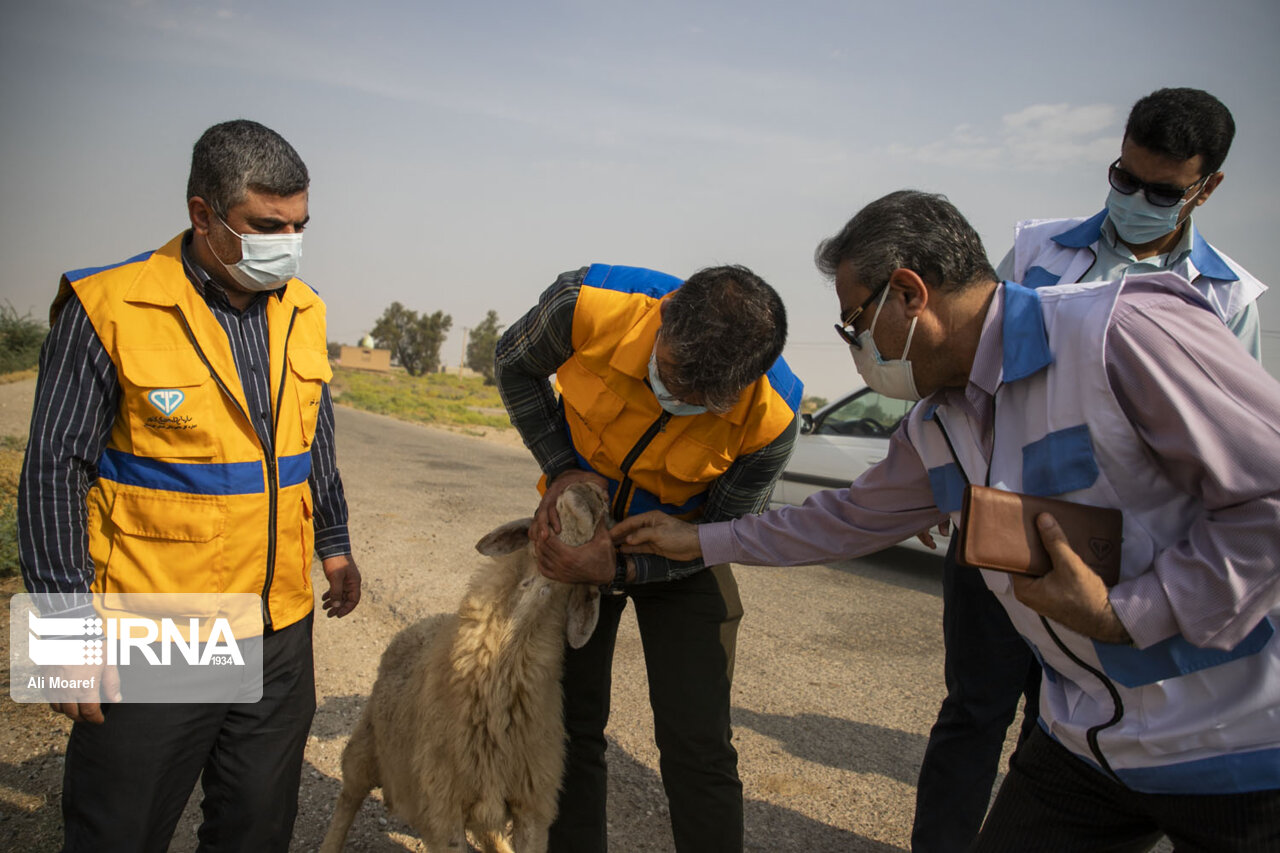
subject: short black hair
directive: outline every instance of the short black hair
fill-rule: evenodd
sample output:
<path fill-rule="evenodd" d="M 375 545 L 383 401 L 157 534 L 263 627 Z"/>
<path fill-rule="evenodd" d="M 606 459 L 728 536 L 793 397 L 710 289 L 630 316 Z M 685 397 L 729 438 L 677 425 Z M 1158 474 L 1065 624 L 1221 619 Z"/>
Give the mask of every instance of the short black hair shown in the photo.
<path fill-rule="evenodd" d="M 761 377 L 781 355 L 787 336 L 786 310 L 778 293 L 750 269 L 736 265 L 708 267 L 689 277 L 664 303 L 660 334 L 676 367 L 667 378 L 670 384 L 702 395 L 709 410 L 723 412 L 733 408 L 743 391 Z"/>
<path fill-rule="evenodd" d="M 1129 115 L 1124 136 L 1146 149 L 1178 161 L 1188 160 L 1200 154 L 1203 158 L 1202 177 L 1219 170 L 1227 155 L 1234 137 L 1235 127 L 1231 112 L 1216 97 L 1204 91 L 1190 88 L 1163 88 L 1143 97 L 1135 103 Z"/>
<path fill-rule="evenodd" d="M 821 242 L 815 253 L 815 264 L 828 278 L 834 278 L 838 267 L 846 261 L 852 261 L 859 278 L 866 286 L 874 288 L 887 281 L 895 269 L 903 268 L 913 270 L 930 286 L 939 290 L 958 290 L 976 282 L 995 280 L 995 272 L 988 259 L 979 235 L 944 195 L 900 189 L 862 207 L 837 235 Z"/>
<path fill-rule="evenodd" d="M 248 189 L 283 197 L 295 195 L 309 187 L 309 174 L 305 165 L 293 147 L 276 132 L 254 121 L 238 119 L 211 126 L 194 145 L 186 198 L 199 197 L 209 204 L 218 215 L 225 218 L 232 207 L 244 200 Z"/>

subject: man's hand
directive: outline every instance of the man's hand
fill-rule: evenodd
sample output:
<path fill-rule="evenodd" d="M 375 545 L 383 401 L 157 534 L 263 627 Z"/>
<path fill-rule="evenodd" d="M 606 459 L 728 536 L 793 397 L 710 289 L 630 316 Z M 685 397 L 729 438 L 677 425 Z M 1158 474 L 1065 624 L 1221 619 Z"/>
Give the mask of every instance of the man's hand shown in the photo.
<path fill-rule="evenodd" d="M 58 667 L 57 675 L 62 678 L 78 681 L 87 681 L 91 679 L 95 687 L 91 689 L 86 688 L 79 701 L 50 702 L 51 709 L 68 717 L 74 722 L 85 722 L 99 725 L 105 720 L 101 707 L 102 702 L 116 703 L 122 700 L 118 671 L 116 666 L 104 664 Z"/>
<path fill-rule="evenodd" d="M 550 534 L 559 534 L 561 527 L 557 506 L 557 499 L 567 488 L 575 483 L 585 482 L 598 484 L 608 495 L 608 480 L 592 471 L 582 470 L 568 470 L 558 475 L 549 483 L 536 511 L 530 530 L 530 538 L 536 542 L 541 538 L 556 538 Z"/>
<path fill-rule="evenodd" d="M 937 550 L 937 544 L 933 538 L 931 529 L 927 529 L 916 535 L 917 539 L 924 545 L 932 550 Z M 950 519 L 945 519 L 937 525 L 937 531 L 940 536 L 948 536 L 950 532 Z"/>
<path fill-rule="evenodd" d="M 1053 569 L 1040 578 L 1012 576 L 1013 591 L 1018 600 L 1036 612 L 1088 637 L 1108 643 L 1129 644 L 1133 639 L 1113 611 L 1104 582 L 1072 549 L 1056 520 L 1049 513 L 1042 513 L 1036 518 L 1040 536 L 1052 560 Z"/>
<path fill-rule="evenodd" d="M 655 553 L 673 560 L 684 561 L 698 559 L 702 556 L 697 526 L 659 511 L 651 511 L 624 519 L 611 529 L 612 539 L 623 553 Z"/>
<path fill-rule="evenodd" d="M 613 580 L 615 569 L 615 551 L 608 531 L 601 525 L 591 540 L 578 547 L 568 546 L 546 528 L 537 536 L 531 527 L 530 534 L 539 568 L 543 575 L 551 579 L 567 583 L 588 583 L 598 585 L 608 584 Z"/>
<path fill-rule="evenodd" d="M 359 602 L 361 594 L 361 577 L 358 567 L 350 555 L 342 555 L 327 558 L 322 561 L 322 566 L 330 588 L 322 594 L 322 605 L 327 617 L 343 617 L 350 613 Z"/>

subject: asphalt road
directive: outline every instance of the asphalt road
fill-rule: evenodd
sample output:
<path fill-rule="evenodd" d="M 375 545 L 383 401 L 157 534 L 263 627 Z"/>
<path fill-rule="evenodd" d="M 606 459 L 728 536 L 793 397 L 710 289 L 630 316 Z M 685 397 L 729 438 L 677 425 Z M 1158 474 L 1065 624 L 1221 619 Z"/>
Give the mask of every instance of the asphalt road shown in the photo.
<path fill-rule="evenodd" d="M 737 567 L 745 611 L 739 641 L 732 713 L 745 793 L 747 849 L 762 851 L 882 851 L 907 849 L 914 804 L 914 782 L 931 724 L 943 694 L 939 559 L 912 551 L 893 549 L 868 559 L 800 568 Z M 347 490 L 355 552 L 365 576 L 366 599 L 348 621 L 322 621 L 317 630 L 317 671 L 321 705 L 309 750 L 297 850 L 318 843 L 340 777 L 338 753 L 372 683 L 378 653 L 398 627 L 424 615 L 453 609 L 475 560 L 472 544 L 501 522 L 530 514 L 536 505 L 536 467 L 522 446 L 431 429 L 340 407 L 337 414 L 340 465 Z M 630 614 L 620 629 L 614 675 L 613 711 L 609 729 L 611 850 L 673 850 L 653 739 L 638 632 Z M 357 843 L 379 850 L 415 849 L 411 836 L 375 802 L 357 818 Z"/>

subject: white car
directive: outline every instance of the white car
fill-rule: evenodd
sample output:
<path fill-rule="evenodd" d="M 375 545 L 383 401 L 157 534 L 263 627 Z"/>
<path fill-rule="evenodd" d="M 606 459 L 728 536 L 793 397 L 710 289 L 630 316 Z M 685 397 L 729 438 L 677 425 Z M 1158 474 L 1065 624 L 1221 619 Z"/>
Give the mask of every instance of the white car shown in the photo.
<path fill-rule="evenodd" d="M 769 505 L 801 504 L 811 494 L 822 489 L 838 489 L 847 487 L 867 469 L 885 458 L 891 434 L 914 405 L 910 402 L 887 397 L 864 387 L 811 414 L 803 414 L 801 428 L 792 457 L 772 493 Z M 940 536 L 935 529 L 931 532 L 938 549 L 933 552 L 912 536 L 901 544 L 942 556 L 949 545 L 949 538 Z"/>

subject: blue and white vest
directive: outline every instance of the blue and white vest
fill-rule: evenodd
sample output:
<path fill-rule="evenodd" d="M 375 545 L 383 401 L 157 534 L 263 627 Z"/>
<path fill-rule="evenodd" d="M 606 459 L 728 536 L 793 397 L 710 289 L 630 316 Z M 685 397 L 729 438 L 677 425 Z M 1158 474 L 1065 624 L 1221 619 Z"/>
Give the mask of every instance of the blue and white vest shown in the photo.
<path fill-rule="evenodd" d="M 1079 281 L 1093 265 L 1096 259 L 1095 246 L 1102 237 L 1101 226 L 1108 213 L 1105 209 L 1091 218 L 1024 220 L 1015 226 L 1013 279 L 1031 288 Z M 1225 324 L 1267 290 L 1267 286 L 1234 261 L 1216 250 L 1199 233 L 1192 222 L 1192 251 L 1170 270 L 1191 283 Z"/>
<path fill-rule="evenodd" d="M 1003 371 L 995 401 L 993 458 L 988 466 L 979 434 L 959 410 L 926 400 L 910 413 L 906 433 L 927 467 L 937 506 L 957 521 L 965 482 L 1124 510 L 1121 582 L 1150 570 L 1155 555 L 1185 539 L 1192 521 L 1204 512 L 1202 505 L 1171 482 L 1154 464 L 1111 391 L 1103 358 L 1108 321 L 1124 281 L 1052 286 L 1034 290 L 1007 281 L 998 293 L 1003 300 Z M 1036 614 L 1014 598 L 1009 575 L 983 570 L 983 576 L 1041 662 L 1044 672 L 1040 703 L 1040 726 L 1075 754 L 1139 792 L 1190 794 L 1237 792 L 1280 788 L 1280 641 L 1274 629 L 1280 608 L 1271 611 L 1234 650 L 1199 648 L 1177 635 L 1145 649 L 1097 642 Z M 1203 306 L 1203 300 L 1181 279 L 1167 272 L 1140 276 Z"/>

